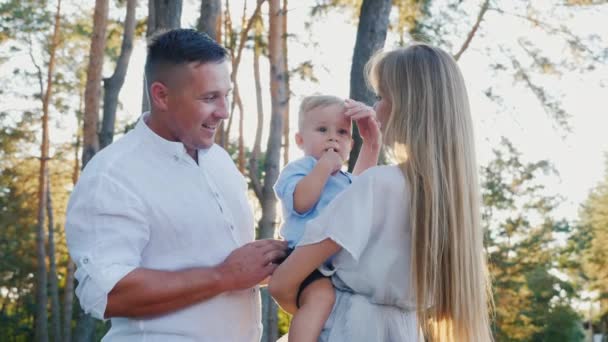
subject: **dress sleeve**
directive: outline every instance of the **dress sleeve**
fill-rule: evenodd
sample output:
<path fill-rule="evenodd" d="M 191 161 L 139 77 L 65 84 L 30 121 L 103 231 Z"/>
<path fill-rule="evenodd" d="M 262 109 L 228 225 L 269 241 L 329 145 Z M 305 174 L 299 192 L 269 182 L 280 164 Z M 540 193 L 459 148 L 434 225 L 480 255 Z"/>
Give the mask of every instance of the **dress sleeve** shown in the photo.
<path fill-rule="evenodd" d="M 83 310 L 99 319 L 104 319 L 108 293 L 113 289 L 117 282 L 140 265 L 142 252 L 149 240 L 150 232 L 142 202 L 129 190 L 117 182 L 106 176 L 90 176 L 81 178 L 82 182 L 76 186 L 70 200 L 66 220 L 66 236 L 70 254 L 77 267 L 75 276 L 78 281 L 76 292 Z"/>
<path fill-rule="evenodd" d="M 312 157 L 306 157 L 288 164 L 281 172 L 277 181 L 274 186 L 274 190 L 277 197 L 280 201 L 285 211 L 295 216 L 301 217 L 305 217 L 316 208 L 316 204 L 310 208 L 307 212 L 301 213 L 295 212 L 293 198 L 296 186 L 301 179 L 310 173 L 317 161 Z"/>
<path fill-rule="evenodd" d="M 307 223 L 303 236 L 298 245 L 299 246 L 317 243 L 329 238 L 337 243 L 357 261 L 366 248 L 374 222 L 373 178 L 368 173 L 359 177 L 346 189 L 337 196 L 318 216 Z"/>

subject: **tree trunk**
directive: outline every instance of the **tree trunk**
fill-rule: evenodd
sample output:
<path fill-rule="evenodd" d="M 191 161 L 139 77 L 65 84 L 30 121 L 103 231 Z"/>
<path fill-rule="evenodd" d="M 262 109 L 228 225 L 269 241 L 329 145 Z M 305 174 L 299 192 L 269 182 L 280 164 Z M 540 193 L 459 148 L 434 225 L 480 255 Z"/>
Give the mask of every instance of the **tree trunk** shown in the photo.
<path fill-rule="evenodd" d="M 182 4 L 183 0 L 150 0 L 151 4 L 149 8 L 153 8 L 149 14 L 148 20 L 147 37 L 149 37 L 157 31 L 163 29 L 172 29 L 181 27 Z"/>
<path fill-rule="evenodd" d="M 85 90 L 85 102 L 83 127 L 83 149 L 82 164 L 83 168 L 87 163 L 99 149 L 99 140 L 97 130 L 98 126 L 102 75 L 102 70 L 106 40 L 106 35 L 108 11 L 108 0 L 96 0 L 94 15 L 93 30 L 91 41 L 89 57 L 89 62 L 87 70 L 87 78 Z"/>
<path fill-rule="evenodd" d="M 222 40 L 222 34 L 219 35 L 220 39 L 219 41 L 222 45 L 230 50 L 230 40 L 232 36 L 232 25 L 231 20 L 229 0 L 226 0 L 224 7 L 224 11 L 223 20 L 220 24 L 221 28 L 223 24 L 223 43 Z M 227 122 L 224 120 L 221 121 L 216 133 L 215 138 L 215 143 L 225 148 L 227 140 L 226 133 L 228 130 L 229 132 L 230 122 L 232 118 L 231 114 Z"/>
<path fill-rule="evenodd" d="M 259 60 L 262 50 L 262 43 L 263 23 L 261 15 L 259 13 L 255 20 L 254 56 L 253 54 L 254 76 L 257 111 L 257 124 L 254 145 L 249 162 L 249 176 L 251 180 L 253 189 L 256 196 L 261 203 L 262 200 L 262 192 L 260 178 L 258 171 L 259 158 L 261 153 L 261 143 L 263 124 L 263 104 L 261 82 Z"/>
<path fill-rule="evenodd" d="M 53 74 L 55 63 L 55 56 L 59 38 L 60 20 L 61 0 L 58 0 L 57 4 L 52 41 L 49 51 L 50 58 L 49 59 L 46 90 L 43 97 L 42 106 L 42 130 L 41 149 L 38 190 L 38 212 L 36 237 L 37 269 L 36 305 L 35 338 L 36 341 L 48 341 L 47 302 L 48 304 L 47 287 L 46 253 L 45 246 L 45 214 L 48 186 L 48 178 L 47 163 L 49 155 L 49 130 L 48 126 L 49 108 L 52 91 Z"/>
<path fill-rule="evenodd" d="M 274 236 L 276 221 L 276 199 L 272 188 L 277 179 L 279 174 L 280 154 L 283 129 L 283 120 L 287 103 L 286 80 L 283 51 L 283 23 L 286 14 L 282 10 L 280 0 L 269 0 L 269 47 L 271 102 L 271 114 L 270 131 L 267 145 L 265 165 L 265 176 L 262 191 L 262 217 L 260 221 L 260 238 L 270 238 Z M 278 337 L 277 316 L 277 307 L 266 290 L 263 291 L 264 329 L 263 341 L 276 341 Z"/>
<path fill-rule="evenodd" d="M 386 38 L 391 7 L 391 0 L 363 0 L 361 8 L 350 76 L 350 98 L 371 105 L 374 103 L 374 95 L 367 87 L 364 72 L 364 66 L 373 54 L 384 46 Z M 354 144 L 350 154 L 348 166 L 349 172 L 353 170 L 361 147 L 362 141 L 357 128 L 354 124 L 353 134 Z"/>
<path fill-rule="evenodd" d="M 64 292 L 63 311 L 63 333 L 64 341 L 71 341 L 72 326 L 72 322 L 74 287 L 74 281 L 75 265 L 72 259 L 68 257 L 68 260 L 66 276 Z"/>
<path fill-rule="evenodd" d="M 243 174 L 245 174 L 245 159 L 244 136 L 244 112 L 241 99 L 239 93 L 239 99 L 237 105 L 239 108 L 239 126 L 238 149 L 238 165 L 239 171 Z"/>
<path fill-rule="evenodd" d="M 75 264 L 68 254 L 67 268 L 64 292 L 63 329 L 64 341 L 71 341 L 73 310 L 74 287 L 75 277 L 74 278 L 75 268 Z M 77 130 L 75 147 L 74 152 L 74 165 L 72 175 L 72 182 L 74 186 L 77 183 L 80 167 L 79 157 L 81 138 L 80 130 Z M 79 114 L 84 110 L 82 108 L 83 104 L 83 95 L 81 92 L 80 99 Z M 77 113 L 76 117 L 77 119 L 77 127 L 80 127 L 82 122 L 81 116 Z"/>
<path fill-rule="evenodd" d="M 82 164 L 83 168 L 99 149 L 99 139 L 97 131 L 98 126 L 103 62 L 106 39 L 106 34 L 108 11 L 108 0 L 96 0 L 93 21 L 93 31 L 91 41 L 84 98 L 83 139 Z M 94 332 L 95 320 L 89 315 L 84 313 L 80 307 L 78 321 L 74 337 L 76 341 L 92 341 Z"/>
<path fill-rule="evenodd" d="M 46 205 L 47 209 L 48 225 L 48 237 L 49 259 L 49 284 L 51 296 L 52 323 L 53 341 L 62 341 L 61 334 L 61 319 L 59 299 L 59 295 L 56 263 L 54 235 L 54 218 L 50 182 L 48 174 L 48 167 L 47 170 L 47 201 Z"/>
<path fill-rule="evenodd" d="M 233 35 L 233 30 L 229 0 L 225 0 L 224 26 L 225 30 L 224 41 L 224 46 L 229 50 L 232 57 L 232 65 L 239 65 L 235 61 L 235 57 L 234 45 L 236 44 L 235 39 L 235 35 Z M 230 132 L 233 120 L 234 104 L 233 100 L 228 120 L 222 120 L 219 129 L 219 134 L 216 135 L 216 141 L 225 149 L 228 145 Z M 238 84 L 237 89 L 233 89 L 233 99 L 238 98 Z M 235 74 L 234 68 L 231 72 L 231 81 L 234 85 L 233 79 Z"/>
<path fill-rule="evenodd" d="M 121 51 L 117 61 L 115 69 L 111 77 L 104 79 L 104 98 L 103 117 L 101 131 L 99 135 L 100 147 L 102 149 L 111 143 L 113 139 L 115 128 L 116 111 L 118 103 L 118 97 L 121 89 L 124 83 L 127 70 L 130 58 L 133 48 L 133 41 L 136 23 L 135 17 L 135 13 L 137 5 L 137 0 L 128 0 L 124 26 L 123 38 L 122 42 Z"/>
<path fill-rule="evenodd" d="M 148 38 L 161 29 L 172 29 L 181 27 L 182 0 L 148 0 L 148 15 L 146 37 Z M 150 109 L 149 102 L 149 97 L 145 79 L 144 78 L 143 87 L 144 90 L 142 98 L 142 112 L 146 112 Z"/>
<path fill-rule="evenodd" d="M 284 64 L 284 73 L 286 76 L 285 84 L 287 97 L 287 101 L 285 109 L 284 121 L 283 128 L 283 165 L 287 165 L 289 161 L 290 143 L 290 117 L 289 102 L 291 95 L 289 79 L 288 52 L 288 44 L 287 40 L 288 36 L 287 29 L 287 18 L 286 14 L 287 12 L 288 0 L 283 0 L 283 13 L 285 13 L 283 24 L 283 39 L 282 37 Z"/>
<path fill-rule="evenodd" d="M 238 166 L 241 173 L 245 173 L 244 129 L 244 112 L 239 88 L 237 82 L 237 74 L 245 44 L 247 40 L 248 34 L 260 12 L 262 1 L 257 1 L 256 7 L 252 16 L 247 21 L 246 14 L 246 7 L 243 8 L 243 14 L 241 22 L 241 29 L 238 48 L 237 51 L 236 56 L 233 60 L 232 72 L 231 76 L 233 84 L 234 94 L 234 102 L 232 108 L 234 111 L 235 105 L 239 110 L 239 126 L 238 149 Z"/>
<path fill-rule="evenodd" d="M 221 0 L 201 0 L 200 16 L 198 21 L 197 28 L 198 30 L 207 34 L 218 42 L 221 42 Z"/>

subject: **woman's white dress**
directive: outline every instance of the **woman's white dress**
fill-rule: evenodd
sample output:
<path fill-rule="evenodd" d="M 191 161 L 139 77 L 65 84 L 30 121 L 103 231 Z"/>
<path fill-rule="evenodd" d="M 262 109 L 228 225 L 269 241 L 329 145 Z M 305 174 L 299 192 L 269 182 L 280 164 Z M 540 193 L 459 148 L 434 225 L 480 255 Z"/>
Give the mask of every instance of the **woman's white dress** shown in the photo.
<path fill-rule="evenodd" d="M 398 166 L 378 166 L 368 170 L 359 177 L 327 206 L 318 217 L 309 222 L 299 245 L 313 244 L 329 238 L 338 243 L 343 249 L 333 257 L 333 269 L 324 265 L 319 270 L 326 275 L 331 275 L 337 294 L 336 302 L 319 340 L 325 342 L 346 341 L 350 342 L 391 341 L 407 342 L 421 340 L 415 313 L 415 299 L 410 283 L 410 230 L 408 220 L 409 188 Z"/>

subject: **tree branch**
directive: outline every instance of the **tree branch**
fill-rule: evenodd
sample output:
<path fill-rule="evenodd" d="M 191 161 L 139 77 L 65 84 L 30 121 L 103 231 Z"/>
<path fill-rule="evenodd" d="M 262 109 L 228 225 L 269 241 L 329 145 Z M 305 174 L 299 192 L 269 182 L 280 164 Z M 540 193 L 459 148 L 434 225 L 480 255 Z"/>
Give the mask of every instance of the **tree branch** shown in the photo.
<path fill-rule="evenodd" d="M 584 51 L 588 53 L 593 61 L 603 63 L 603 59 L 595 53 L 587 46 L 580 42 L 581 38 L 570 32 L 563 27 L 557 28 L 554 27 L 548 23 L 535 18 L 515 13 L 505 11 L 499 8 L 489 7 L 488 10 L 492 10 L 497 12 L 501 14 L 509 15 L 516 18 L 522 19 L 529 22 L 534 25 L 542 28 L 551 34 L 562 35 L 567 39 L 570 44 L 576 44 L 577 48 Z"/>
<path fill-rule="evenodd" d="M 261 6 L 265 0 L 258 0 L 254 12 L 250 18 L 246 21 L 246 2 L 244 3 L 243 14 L 241 21 L 244 27 L 241 31 L 239 37 L 239 44 L 237 48 L 235 57 L 232 61 L 232 68 L 231 79 L 234 85 L 234 91 L 235 97 L 237 92 L 236 79 L 242 55 L 242 52 L 244 48 L 248 33 L 253 25 L 254 20 L 258 15 L 261 10 Z M 233 118 L 234 111 L 238 103 L 234 100 L 231 106 L 230 116 L 226 130 L 226 136 L 229 136 L 229 132 L 232 126 Z M 230 142 L 226 141 L 226 145 Z M 242 110 L 241 113 L 242 116 Z"/>
<path fill-rule="evenodd" d="M 468 35 L 465 41 L 458 52 L 454 56 L 454 58 L 457 62 L 461 56 L 466 50 L 469 46 L 477 31 L 483 18 L 489 7 L 489 0 L 485 0 L 482 5 L 476 21 Z"/>
<path fill-rule="evenodd" d="M 32 45 L 31 36 L 28 40 L 28 44 L 29 50 L 28 48 L 28 53 L 32 62 L 34 66 L 37 70 L 37 77 L 39 82 L 40 94 L 40 99 L 43 104 L 44 100 L 44 90 L 42 74 L 42 70 L 41 68 L 36 61 L 33 55 L 32 49 Z"/>

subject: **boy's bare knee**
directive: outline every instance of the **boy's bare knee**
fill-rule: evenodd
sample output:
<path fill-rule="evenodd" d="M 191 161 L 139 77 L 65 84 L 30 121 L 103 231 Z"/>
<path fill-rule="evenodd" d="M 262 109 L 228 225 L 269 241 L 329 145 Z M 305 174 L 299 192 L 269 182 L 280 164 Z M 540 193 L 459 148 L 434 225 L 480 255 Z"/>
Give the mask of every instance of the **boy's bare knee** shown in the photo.
<path fill-rule="evenodd" d="M 336 296 L 335 291 L 330 281 L 326 279 L 320 279 L 309 284 L 304 290 L 301 295 L 301 305 L 304 305 L 311 302 L 314 306 L 325 306 L 332 307 L 335 301 Z"/>

